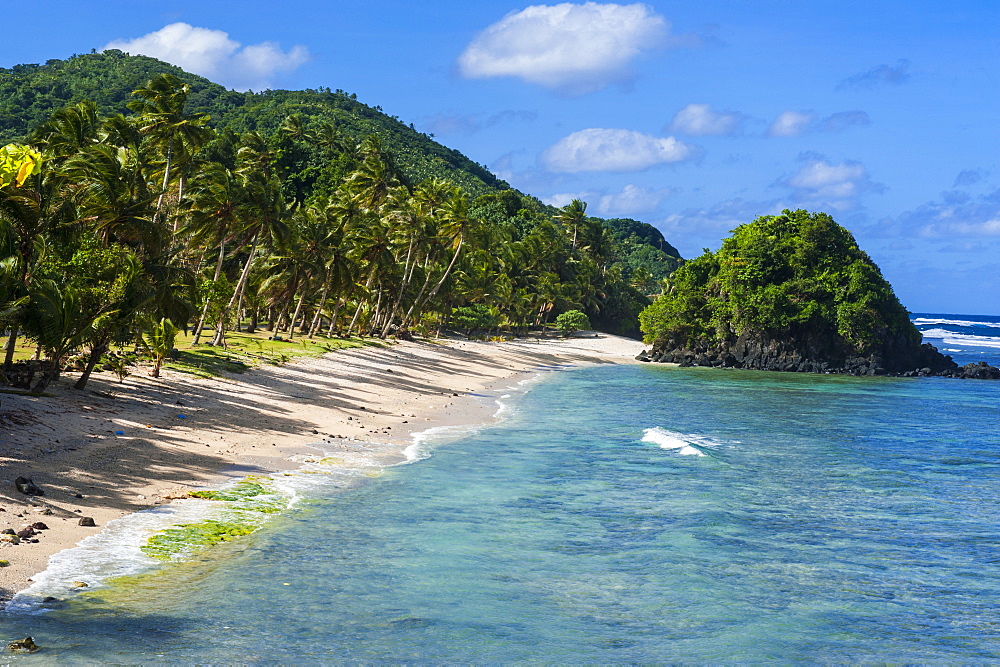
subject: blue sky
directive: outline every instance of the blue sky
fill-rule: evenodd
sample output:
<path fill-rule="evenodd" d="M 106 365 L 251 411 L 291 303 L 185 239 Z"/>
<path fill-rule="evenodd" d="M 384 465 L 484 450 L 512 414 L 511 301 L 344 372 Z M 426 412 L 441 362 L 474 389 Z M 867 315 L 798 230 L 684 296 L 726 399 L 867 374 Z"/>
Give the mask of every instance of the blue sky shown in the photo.
<path fill-rule="evenodd" d="M 6 38 L 0 42 L 0 66 L 58 58 L 112 46 L 163 58 L 227 85 L 243 89 L 325 87 L 344 89 L 483 163 L 521 190 L 560 206 L 575 196 L 586 200 L 593 215 L 636 218 L 656 225 L 687 258 L 716 247 L 734 226 L 788 207 L 825 211 L 851 230 L 893 284 L 903 304 L 913 311 L 1000 314 L 1000 185 L 998 99 L 1000 5 L 995 0 L 826 2 L 776 0 L 622 3 L 415 2 L 342 0 L 335 2 L 155 2 L 110 0 L 99 11 L 90 3 L 51 1 L 5 8 Z"/>

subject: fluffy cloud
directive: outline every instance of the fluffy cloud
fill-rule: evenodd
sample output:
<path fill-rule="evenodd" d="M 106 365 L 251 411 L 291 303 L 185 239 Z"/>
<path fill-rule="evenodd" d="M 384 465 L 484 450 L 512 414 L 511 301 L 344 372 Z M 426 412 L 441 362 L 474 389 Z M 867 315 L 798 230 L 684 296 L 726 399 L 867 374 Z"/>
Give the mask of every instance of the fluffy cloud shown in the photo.
<path fill-rule="evenodd" d="M 734 136 L 742 133 L 742 127 L 746 117 L 738 113 L 712 110 L 708 104 L 690 104 L 676 113 L 670 126 L 672 131 L 693 136 Z"/>
<path fill-rule="evenodd" d="M 796 199 L 815 205 L 820 204 L 839 210 L 846 210 L 856 205 L 856 199 L 865 192 L 882 191 L 885 187 L 871 181 L 864 166 L 860 162 L 847 161 L 834 165 L 819 157 L 812 157 L 792 176 L 780 184 L 792 189 Z"/>
<path fill-rule="evenodd" d="M 768 129 L 767 135 L 774 137 L 791 137 L 813 132 L 839 132 L 854 127 L 870 125 L 871 121 L 867 113 L 860 110 L 852 110 L 843 112 L 837 112 L 825 118 L 820 119 L 818 115 L 811 111 L 785 111 L 778 116 Z"/>
<path fill-rule="evenodd" d="M 783 200 L 759 201 L 752 201 L 740 198 L 736 198 L 720 202 L 708 208 L 689 208 L 672 214 L 655 224 L 665 235 L 670 243 L 679 249 L 683 257 L 694 257 L 700 254 L 701 249 L 707 247 L 718 247 L 720 240 L 728 235 L 737 226 L 753 221 L 757 216 L 775 214 L 786 208 L 795 208 Z"/>
<path fill-rule="evenodd" d="M 640 171 L 659 164 L 685 161 L 698 157 L 700 152 L 697 147 L 685 144 L 672 137 L 663 138 L 623 129 L 591 128 L 572 133 L 557 142 L 542 153 L 541 160 L 545 167 L 553 172 L 572 173 L 591 171 L 625 172 Z"/>
<path fill-rule="evenodd" d="M 644 188 L 628 183 L 620 192 L 601 196 L 597 201 L 596 210 L 600 215 L 612 217 L 623 217 L 639 216 L 653 212 L 674 192 L 668 188 L 652 189 Z"/>
<path fill-rule="evenodd" d="M 583 4 L 534 5 L 509 14 L 477 35 L 458 58 L 459 73 L 468 78 L 485 78 L 511 76 L 570 95 L 580 95 L 598 90 L 612 83 L 627 81 L 632 77 L 631 63 L 642 51 L 667 46 L 670 24 L 645 4 L 622 5 L 588 2 Z"/>
<path fill-rule="evenodd" d="M 904 59 L 898 61 L 895 67 L 883 64 L 872 68 L 864 72 L 854 75 L 843 80 L 837 85 L 837 90 L 849 90 L 862 91 L 871 90 L 882 87 L 900 85 L 908 81 L 910 77 L 909 70 L 910 62 Z"/>
<path fill-rule="evenodd" d="M 922 237 L 935 238 L 949 237 L 1000 238 L 1000 189 L 979 197 L 957 197 L 951 192 L 942 193 L 940 199 L 926 203 L 915 210 L 904 213 L 895 220 L 882 221 L 882 230 L 891 234 L 910 235 L 915 234 Z"/>
<path fill-rule="evenodd" d="M 778 116 L 768 129 L 768 136 L 781 137 L 799 136 L 808 130 L 817 120 L 816 115 L 812 112 L 785 111 Z"/>
<path fill-rule="evenodd" d="M 261 90 L 269 87 L 278 75 L 293 71 L 309 59 L 308 50 L 302 46 L 296 46 L 287 52 L 281 50 L 277 43 L 267 42 L 245 46 L 231 39 L 226 32 L 192 26 L 178 21 L 159 30 L 131 40 L 114 40 L 101 49 L 116 49 L 135 55 L 145 55 L 168 62 L 227 86 L 240 90 L 254 89 Z"/>

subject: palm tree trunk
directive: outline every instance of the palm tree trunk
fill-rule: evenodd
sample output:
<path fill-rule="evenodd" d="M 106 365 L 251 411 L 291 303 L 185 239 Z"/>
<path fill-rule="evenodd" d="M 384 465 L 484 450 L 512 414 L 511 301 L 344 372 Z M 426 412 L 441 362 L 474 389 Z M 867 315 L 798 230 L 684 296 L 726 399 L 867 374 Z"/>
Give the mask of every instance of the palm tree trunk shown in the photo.
<path fill-rule="evenodd" d="M 338 300 L 331 314 L 330 323 L 328 333 L 328 337 L 332 337 L 334 334 L 336 324 L 339 310 L 344 302 L 339 299 Z"/>
<path fill-rule="evenodd" d="M 166 160 L 163 182 L 162 181 L 161 192 L 158 198 L 156 210 L 154 216 L 154 220 L 158 222 L 162 220 L 162 206 L 169 180 L 172 158 L 172 141 L 168 141 Z"/>
<path fill-rule="evenodd" d="M 210 299 L 206 297 L 202 312 L 197 324 L 192 342 L 192 345 L 197 345 L 199 342 L 207 313 L 210 303 Z M 217 282 L 220 276 L 225 252 L 225 240 L 220 241 L 219 255 L 214 275 L 213 282 Z"/>
<path fill-rule="evenodd" d="M 107 351 L 109 346 L 107 342 L 101 342 L 93 346 L 86 366 L 78 380 L 74 385 L 74 389 L 83 390 L 88 382 L 94 368 L 101 358 Z"/>
<path fill-rule="evenodd" d="M 5 356 L 2 369 L 7 372 L 12 367 L 13 361 L 13 357 L 19 332 L 19 328 L 17 324 L 12 324 L 11 327 L 10 334 L 5 347 Z"/>
<path fill-rule="evenodd" d="M 332 278 L 328 277 L 325 283 L 318 307 L 317 308 L 315 316 L 311 324 L 308 335 L 310 337 L 314 337 L 319 327 L 323 309 L 325 308 L 329 291 L 331 286 Z"/>
<path fill-rule="evenodd" d="M 431 291 L 426 296 L 420 306 L 421 310 L 430 299 L 434 297 L 446 280 L 454 266 L 461 251 L 464 241 L 464 235 L 459 235 L 459 242 L 451 261 L 441 278 Z"/>
<path fill-rule="evenodd" d="M 353 331 L 363 306 L 363 300 L 359 297 L 358 303 L 358 307 L 352 319 L 347 332 L 349 336 Z M 365 286 L 366 291 L 370 290 L 371 285 L 374 280 L 375 274 L 375 269 L 373 268 L 369 276 Z"/>
<path fill-rule="evenodd" d="M 225 320 L 228 313 L 233 307 L 236 302 L 241 298 L 256 251 L 256 235 L 252 242 L 250 253 L 244 266 L 233 294 L 228 303 L 223 309 L 219 319 L 220 325 L 217 329 L 215 337 L 213 340 L 213 345 L 218 345 L 222 344 L 225 333 Z"/>
<path fill-rule="evenodd" d="M 291 340 L 294 336 L 294 329 L 305 300 L 307 292 L 307 285 L 303 285 L 302 293 L 297 303 L 297 305 L 291 320 L 288 333 L 288 339 Z"/>

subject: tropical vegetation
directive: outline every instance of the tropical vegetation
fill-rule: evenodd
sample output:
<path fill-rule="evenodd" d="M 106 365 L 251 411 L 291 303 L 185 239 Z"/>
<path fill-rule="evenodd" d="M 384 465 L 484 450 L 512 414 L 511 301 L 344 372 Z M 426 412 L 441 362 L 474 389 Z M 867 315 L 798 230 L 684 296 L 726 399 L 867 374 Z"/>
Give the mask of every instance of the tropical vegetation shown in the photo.
<path fill-rule="evenodd" d="M 874 262 L 858 246 L 852 235 L 825 213 L 784 210 L 780 215 L 764 216 L 736 228 L 717 252 L 708 252 L 684 264 L 667 279 L 664 294 L 639 315 L 646 341 L 655 345 L 690 346 L 697 342 L 724 342 L 747 336 L 796 341 L 805 339 L 831 341 L 862 357 L 901 336 L 916 348 L 921 337 Z"/>
<path fill-rule="evenodd" d="M 190 101 L 197 88 L 172 73 L 164 71 L 134 90 L 121 111 L 106 113 L 99 103 L 84 99 L 54 111 L 18 142 L 0 149 L 0 330 L 6 333 L 0 370 L 12 378 L 26 345 L 34 351 L 30 388 L 41 393 L 73 359 L 82 372 L 76 386 L 83 389 L 94 369 L 106 366 L 127 348 L 149 351 L 158 372 L 177 336 L 190 336 L 194 345 L 225 348 L 234 335 L 266 331 L 274 341 L 325 336 L 403 336 L 458 327 L 473 333 L 515 334 L 552 323 L 559 314 L 577 309 L 603 330 L 627 333 L 637 330 L 637 315 L 681 260 L 655 229 L 633 220 L 606 221 L 586 215 L 586 204 L 578 200 L 555 210 L 498 182 L 452 167 L 419 178 L 421 161 L 412 145 L 400 145 L 399 133 L 372 133 L 359 140 L 323 114 L 290 113 L 268 130 L 243 106 L 245 124 L 220 125 Z M 147 61 L 113 53 L 100 61 L 80 56 L 59 66 L 113 62 L 130 66 Z M 57 80 L 53 100 L 70 95 Z M 39 75 L 39 66 L 21 74 Z"/>

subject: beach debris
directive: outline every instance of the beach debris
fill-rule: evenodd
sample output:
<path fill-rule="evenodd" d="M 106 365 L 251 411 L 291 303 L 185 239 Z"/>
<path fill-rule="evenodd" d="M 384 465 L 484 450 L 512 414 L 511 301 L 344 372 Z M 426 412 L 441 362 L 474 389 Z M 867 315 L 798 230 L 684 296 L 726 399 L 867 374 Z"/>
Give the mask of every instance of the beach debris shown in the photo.
<path fill-rule="evenodd" d="M 35 644 L 32 637 L 28 636 L 21 640 L 13 641 L 7 644 L 7 650 L 17 652 L 36 652 L 40 647 Z"/>
<path fill-rule="evenodd" d="M 5 534 L 0 534 L 0 543 L 8 543 L 14 545 L 20 544 L 20 538 L 15 534 Z"/>
<path fill-rule="evenodd" d="M 0 568 L 10 566 L 10 562 L 6 560 L 0 559 Z"/>
<path fill-rule="evenodd" d="M 123 431 L 115 431 L 115 435 L 123 435 L 126 433 Z"/>
<path fill-rule="evenodd" d="M 183 414 L 179 414 L 176 416 L 180 419 L 186 419 L 187 417 L 188 416 Z"/>
<path fill-rule="evenodd" d="M 34 496 L 43 496 L 45 492 L 33 483 L 32 479 L 21 476 L 15 479 L 15 486 L 17 491 L 25 495 Z"/>
<path fill-rule="evenodd" d="M 43 522 L 36 522 L 32 524 L 31 523 L 31 527 L 36 530 L 47 530 L 48 526 Z"/>
<path fill-rule="evenodd" d="M 81 581 L 74 581 L 71 585 L 72 588 L 85 588 L 90 587 L 88 586 L 90 585 L 85 582 Z"/>
<path fill-rule="evenodd" d="M 96 527 L 96 523 L 92 517 L 80 517 L 78 525 L 86 527 Z"/>

